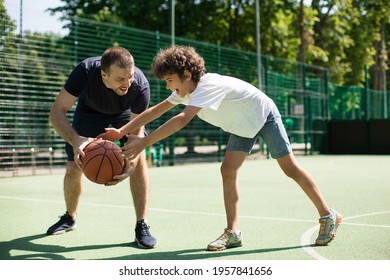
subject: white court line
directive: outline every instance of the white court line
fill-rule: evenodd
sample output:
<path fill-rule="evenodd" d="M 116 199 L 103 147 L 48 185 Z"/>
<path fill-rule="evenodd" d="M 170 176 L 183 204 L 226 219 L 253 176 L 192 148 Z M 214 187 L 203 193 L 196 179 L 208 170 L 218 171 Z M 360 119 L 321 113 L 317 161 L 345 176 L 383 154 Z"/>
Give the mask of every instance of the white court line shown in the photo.
<path fill-rule="evenodd" d="M 378 212 L 347 217 L 343 219 L 343 225 L 369 227 L 386 228 L 390 228 L 390 225 L 386 225 L 353 223 L 344 222 L 346 220 L 375 215 L 386 214 L 390 213 L 390 211 L 384 211 L 382 212 Z M 177 210 L 169 209 L 153 208 L 149 208 L 150 211 L 163 212 L 169 213 L 184 214 L 189 214 L 209 216 L 216 216 L 225 217 L 226 214 L 205 212 L 193 211 Z M 240 218 L 248 219 L 263 220 L 281 221 L 292 222 L 296 222 L 317 223 L 317 220 L 296 219 L 286 218 L 268 217 L 241 215 L 240 214 Z M 49 200 L 41 199 L 27 198 L 8 196 L 1 196 L 0 194 L 0 199 L 8 199 L 26 201 L 42 202 L 59 204 L 63 204 L 65 202 L 61 200 Z M 113 208 L 126 209 L 134 209 L 134 207 L 125 205 L 119 205 L 105 204 L 95 203 L 81 202 L 80 205 L 93 206 Z"/>
<path fill-rule="evenodd" d="M 318 252 L 314 250 L 314 249 L 310 244 L 311 236 L 316 232 L 318 232 L 319 226 L 317 225 L 308 230 L 302 235 L 301 240 L 301 245 L 304 251 L 317 260 L 329 260 L 318 253 Z"/>
<path fill-rule="evenodd" d="M 153 208 L 149 208 L 150 211 L 163 212 L 169 213 L 184 214 L 189 214 L 209 216 L 216 216 L 225 217 L 226 214 L 205 212 L 193 211 L 177 210 L 169 209 Z M 382 212 L 378 212 L 365 214 L 343 218 L 343 226 L 344 225 L 358 226 L 367 227 L 390 228 L 390 225 L 380 225 L 353 223 L 344 222 L 346 220 L 369 216 L 377 215 L 386 214 L 390 213 L 390 211 L 384 211 Z M 315 220 L 298 219 L 256 216 L 241 215 L 238 217 L 242 218 L 260 220 L 282 221 L 291 222 L 297 222 L 316 223 L 319 221 Z M 28 198 L 9 196 L 4 196 L 0 195 L 0 199 L 7 199 L 24 201 L 43 202 L 47 203 L 64 204 L 64 200 L 52 200 L 40 199 Z M 134 207 L 126 205 L 119 205 L 105 204 L 95 203 L 81 202 L 80 205 L 93 206 L 112 208 L 127 209 L 134 209 Z"/>

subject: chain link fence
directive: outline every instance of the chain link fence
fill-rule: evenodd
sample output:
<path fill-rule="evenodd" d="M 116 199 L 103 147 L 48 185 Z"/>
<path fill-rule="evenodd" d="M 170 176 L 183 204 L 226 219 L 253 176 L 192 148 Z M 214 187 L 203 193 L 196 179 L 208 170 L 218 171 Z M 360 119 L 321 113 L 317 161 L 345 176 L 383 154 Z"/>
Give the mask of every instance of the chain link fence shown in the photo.
<path fill-rule="evenodd" d="M 32 33 L 28 31 L 16 33 L 16 28 L 6 15 L 1 14 L 0 67 L 0 174 L 11 175 L 47 173 L 65 165 L 64 141 L 53 129 L 48 122 L 48 115 L 52 104 L 74 66 L 87 57 L 101 55 L 104 50 L 112 46 L 124 46 L 134 55 L 136 65 L 143 70 L 150 82 L 152 95 L 151 106 L 166 98 L 170 93 L 165 88 L 165 84 L 155 79 L 149 71 L 153 57 L 159 49 L 170 45 L 171 39 L 169 35 L 77 18 L 69 19 L 67 35 Z M 326 132 L 326 122 L 331 118 L 346 118 L 381 117 L 376 108 L 377 98 L 383 98 L 383 94 L 368 91 L 358 87 L 337 87 L 328 82 L 328 69 L 262 55 L 262 90 L 275 101 L 282 115 L 294 149 L 303 151 L 307 154 L 321 152 Z M 221 161 L 227 137 L 226 133 L 200 120 L 196 117 L 186 128 L 154 146 L 150 153 L 152 165 L 171 165 L 192 161 Z M 257 54 L 254 53 L 176 37 L 176 44 L 191 45 L 204 57 L 208 71 L 237 77 L 258 86 Z M 150 124 L 147 128 L 150 132 L 180 110 L 181 106 Z M 264 146 L 260 141 L 253 152 L 267 153 Z M 70 119 L 73 112 L 69 112 Z"/>

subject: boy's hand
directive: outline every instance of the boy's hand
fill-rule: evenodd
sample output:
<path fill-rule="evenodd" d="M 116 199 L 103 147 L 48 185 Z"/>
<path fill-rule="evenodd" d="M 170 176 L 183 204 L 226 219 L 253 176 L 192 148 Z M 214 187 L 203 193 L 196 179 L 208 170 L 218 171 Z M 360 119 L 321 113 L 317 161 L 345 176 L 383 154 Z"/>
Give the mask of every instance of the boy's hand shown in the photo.
<path fill-rule="evenodd" d="M 136 158 L 147 146 L 145 139 L 145 138 L 134 135 L 128 135 L 128 140 L 122 148 L 122 152 L 124 153 L 125 158 L 132 160 Z"/>
<path fill-rule="evenodd" d="M 101 138 L 107 140 L 109 140 L 113 142 L 122 138 L 123 136 L 120 131 L 119 129 L 113 128 L 105 128 L 106 132 L 100 134 L 95 138 Z"/>

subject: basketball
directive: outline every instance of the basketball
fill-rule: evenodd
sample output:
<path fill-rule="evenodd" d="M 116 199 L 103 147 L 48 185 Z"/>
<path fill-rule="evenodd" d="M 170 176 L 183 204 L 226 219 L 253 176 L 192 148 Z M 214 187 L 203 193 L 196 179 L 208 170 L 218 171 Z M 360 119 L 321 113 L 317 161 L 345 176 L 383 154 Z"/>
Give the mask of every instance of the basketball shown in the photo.
<path fill-rule="evenodd" d="M 82 163 L 81 167 L 82 167 L 83 172 L 88 179 L 98 184 L 105 184 L 108 182 L 112 181 L 114 176 L 122 174 L 124 167 L 124 160 L 122 156 L 122 152 L 120 148 L 114 143 L 108 140 L 97 139 L 87 145 L 84 149 L 85 156 L 81 158 Z"/>

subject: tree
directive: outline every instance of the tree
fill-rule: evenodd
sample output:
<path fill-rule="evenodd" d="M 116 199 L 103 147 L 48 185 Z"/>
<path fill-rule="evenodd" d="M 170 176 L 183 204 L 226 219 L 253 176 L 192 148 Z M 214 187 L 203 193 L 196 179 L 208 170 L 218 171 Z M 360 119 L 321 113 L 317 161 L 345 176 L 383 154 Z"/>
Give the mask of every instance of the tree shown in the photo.
<path fill-rule="evenodd" d="M 375 50 L 374 58 L 373 87 L 376 90 L 386 90 L 387 86 L 386 71 L 388 68 L 388 54 L 386 46 L 389 43 L 385 41 L 389 38 L 389 32 L 390 16 L 389 12 L 390 8 L 390 0 L 374 0 L 368 1 L 354 0 L 355 7 L 360 8 L 361 13 L 371 28 L 372 32 L 372 39 L 371 41 Z"/>
<path fill-rule="evenodd" d="M 389 0 L 313 0 L 309 2 L 302 0 L 261 0 L 261 42 L 262 54 L 314 64 L 330 68 L 330 81 L 339 84 L 349 83 L 355 85 L 361 83 L 364 76 L 364 67 L 375 63 L 375 70 L 373 76 L 375 88 L 383 87 L 387 84 L 385 72 L 388 66 L 386 38 L 390 35 L 388 31 L 389 19 Z M 182 0 L 176 1 L 175 10 L 176 15 L 175 28 L 176 36 L 251 51 L 256 51 L 255 28 L 255 0 Z M 60 12 L 66 18 L 76 15 L 94 20 L 154 31 L 169 34 L 170 8 L 170 0 L 151 0 L 147 1 L 123 0 L 104 1 L 82 0 L 61 0 L 65 5 L 50 10 L 54 13 Z"/>

